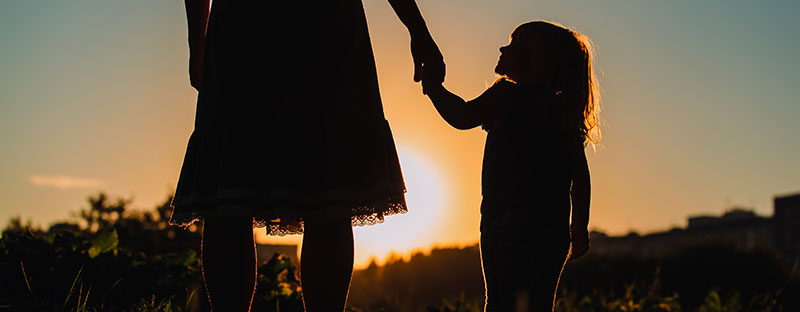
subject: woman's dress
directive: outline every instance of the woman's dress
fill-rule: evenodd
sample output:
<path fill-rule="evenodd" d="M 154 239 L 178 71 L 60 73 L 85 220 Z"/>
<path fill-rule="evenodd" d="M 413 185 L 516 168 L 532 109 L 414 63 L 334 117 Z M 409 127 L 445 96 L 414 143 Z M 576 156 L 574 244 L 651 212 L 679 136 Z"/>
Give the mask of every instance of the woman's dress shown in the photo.
<path fill-rule="evenodd" d="M 206 35 L 202 86 L 198 95 L 195 128 L 189 140 L 174 199 L 171 224 L 187 226 L 198 220 L 230 216 L 253 216 L 255 227 L 268 226 L 270 235 L 302 234 L 303 218 L 318 215 L 331 217 L 348 215 L 355 226 L 382 223 L 384 216 L 406 212 L 404 184 L 390 128 L 384 117 L 373 55 L 361 0 L 318 1 L 266 1 L 214 0 L 212 6 Z"/>

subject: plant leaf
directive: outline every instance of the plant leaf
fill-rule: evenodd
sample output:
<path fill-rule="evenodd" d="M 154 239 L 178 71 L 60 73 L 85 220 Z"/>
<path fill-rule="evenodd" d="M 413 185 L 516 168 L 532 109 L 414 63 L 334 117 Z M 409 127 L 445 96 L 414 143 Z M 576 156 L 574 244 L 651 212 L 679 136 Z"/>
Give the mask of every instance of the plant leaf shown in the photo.
<path fill-rule="evenodd" d="M 118 247 L 119 241 L 117 232 L 114 229 L 113 231 L 102 233 L 92 240 L 91 245 L 88 251 L 90 257 L 94 258 L 100 254 L 105 253 L 111 251 L 115 251 Z"/>

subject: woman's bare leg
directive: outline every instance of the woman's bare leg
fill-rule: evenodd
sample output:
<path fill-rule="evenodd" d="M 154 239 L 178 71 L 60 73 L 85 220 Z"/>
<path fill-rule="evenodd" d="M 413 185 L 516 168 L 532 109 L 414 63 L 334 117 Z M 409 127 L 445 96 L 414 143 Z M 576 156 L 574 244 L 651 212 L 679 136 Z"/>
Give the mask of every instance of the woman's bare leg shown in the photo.
<path fill-rule="evenodd" d="M 252 228 L 252 218 L 246 217 L 222 217 L 217 220 L 204 222 L 202 245 L 201 249 L 203 276 L 211 305 L 213 311 L 227 312 L 225 311 L 240 312 L 249 311 L 254 292 L 256 277 L 256 261 L 254 240 Z"/>
<path fill-rule="evenodd" d="M 303 292 L 304 305 L 307 312 L 331 311 L 340 312 L 344 310 L 353 268 L 354 254 L 354 247 L 352 227 L 349 216 L 342 218 L 305 218 L 304 223 L 304 230 L 303 245 L 301 253 L 301 284 Z"/>

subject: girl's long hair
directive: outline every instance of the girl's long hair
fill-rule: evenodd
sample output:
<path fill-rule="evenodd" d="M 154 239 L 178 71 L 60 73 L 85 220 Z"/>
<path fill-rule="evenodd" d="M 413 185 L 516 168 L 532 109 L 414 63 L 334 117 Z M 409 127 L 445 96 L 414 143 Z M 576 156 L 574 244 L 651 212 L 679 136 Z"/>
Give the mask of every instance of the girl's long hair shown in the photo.
<path fill-rule="evenodd" d="M 600 93 L 592 63 L 593 48 L 590 39 L 586 36 L 554 22 L 540 21 L 535 21 L 520 25 L 512 32 L 512 40 L 520 40 L 528 44 L 531 52 L 531 72 L 543 75 L 542 81 L 547 89 L 558 93 L 562 98 L 562 123 L 567 127 L 576 130 L 579 137 L 584 143 L 596 144 L 601 139 L 598 116 L 600 109 Z"/>

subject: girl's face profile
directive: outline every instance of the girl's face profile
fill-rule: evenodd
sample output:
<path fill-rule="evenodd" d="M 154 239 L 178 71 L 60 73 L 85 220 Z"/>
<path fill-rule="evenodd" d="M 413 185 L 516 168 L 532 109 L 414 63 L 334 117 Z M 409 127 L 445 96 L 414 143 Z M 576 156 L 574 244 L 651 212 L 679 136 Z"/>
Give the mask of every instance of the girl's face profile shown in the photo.
<path fill-rule="evenodd" d="M 530 60 L 531 52 L 529 47 L 513 37 L 508 45 L 500 47 L 499 50 L 501 54 L 495 69 L 495 73 L 506 76 L 515 81 L 519 82 L 528 78 L 529 74 L 526 69 L 530 68 Z"/>

